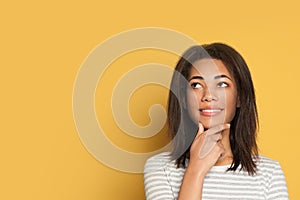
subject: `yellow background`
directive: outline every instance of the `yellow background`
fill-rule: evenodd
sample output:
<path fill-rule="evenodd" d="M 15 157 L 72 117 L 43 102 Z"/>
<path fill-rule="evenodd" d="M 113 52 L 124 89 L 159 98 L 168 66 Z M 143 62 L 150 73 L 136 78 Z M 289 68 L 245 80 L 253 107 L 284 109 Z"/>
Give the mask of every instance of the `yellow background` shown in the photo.
<path fill-rule="evenodd" d="M 299 184 L 300 175 L 299 168 L 300 151 L 298 150 L 300 137 L 299 126 L 300 105 L 299 82 L 300 67 L 299 52 L 300 41 L 299 4 L 296 0 L 276 1 L 262 1 L 256 0 L 247 2 L 235 0 L 223 1 L 138 1 L 30 1 L 10 1 L 2 2 L 0 7 L 1 33 L 0 41 L 1 57 L 0 61 L 1 71 L 0 75 L 1 101 L 1 130 L 0 199 L 64 200 L 133 199 L 144 199 L 143 182 L 142 175 L 125 173 L 110 169 L 90 155 L 80 141 L 74 124 L 72 112 L 72 91 L 76 75 L 83 61 L 96 46 L 112 35 L 131 29 L 152 26 L 173 29 L 189 36 L 201 43 L 217 41 L 228 43 L 241 52 L 250 66 L 256 88 L 261 125 L 259 139 L 260 153 L 280 162 L 286 176 L 290 199 L 300 199 Z M 135 92 L 129 106 L 134 120 L 141 125 L 149 123 L 147 110 L 151 103 L 159 102 L 165 105 L 166 93 L 165 89 L 149 85 Z M 110 119 L 111 113 L 107 113 L 106 125 L 111 139 L 118 145 L 133 151 L 142 151 L 139 146 L 148 145 L 149 149 L 163 144 L 156 141 L 137 141 L 125 138 Z M 130 55 L 122 57 L 112 65 L 122 63 L 128 67 L 154 60 L 173 66 L 176 62 L 177 57 L 159 52 L 136 52 L 138 56 Z M 97 111 L 100 119 L 101 106 L 100 95 L 97 91 Z M 108 95 L 112 84 L 109 79 L 103 78 L 103 83 L 109 86 L 105 91 Z M 111 76 L 118 73 L 117 69 L 112 67 Z M 158 89 L 160 97 L 153 95 Z M 159 140 L 166 141 L 165 137 L 161 135 Z"/>

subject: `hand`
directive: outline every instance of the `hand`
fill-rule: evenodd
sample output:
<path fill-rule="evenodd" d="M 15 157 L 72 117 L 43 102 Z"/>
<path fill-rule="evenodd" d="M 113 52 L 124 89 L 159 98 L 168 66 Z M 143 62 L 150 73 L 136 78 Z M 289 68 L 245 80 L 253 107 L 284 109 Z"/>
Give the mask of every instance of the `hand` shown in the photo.
<path fill-rule="evenodd" d="M 195 165 L 197 165 L 197 168 L 200 169 L 206 174 L 213 165 L 222 157 L 225 152 L 225 150 L 221 142 L 222 136 L 221 134 L 223 130 L 230 128 L 230 124 L 221 124 L 211 128 L 205 131 L 201 123 L 199 123 L 199 127 L 198 132 L 192 144 L 190 151 L 190 164 Z"/>

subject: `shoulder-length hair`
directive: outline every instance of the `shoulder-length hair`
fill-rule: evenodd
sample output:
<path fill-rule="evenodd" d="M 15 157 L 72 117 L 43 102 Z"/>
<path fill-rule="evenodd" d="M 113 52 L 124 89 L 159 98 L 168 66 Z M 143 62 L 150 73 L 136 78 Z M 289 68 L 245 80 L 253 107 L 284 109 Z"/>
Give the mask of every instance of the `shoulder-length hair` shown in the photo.
<path fill-rule="evenodd" d="M 191 144 L 193 141 L 198 129 L 198 125 L 193 122 L 189 116 L 187 110 L 183 105 L 186 97 L 187 81 L 192 65 L 195 61 L 206 58 L 216 59 L 221 60 L 226 67 L 228 71 L 234 78 L 236 85 L 240 105 L 236 110 L 236 114 L 231 122 L 230 135 L 230 143 L 233 155 L 233 162 L 227 171 L 236 171 L 239 166 L 241 166 L 240 170 L 244 170 L 248 172 L 248 174 L 253 175 L 256 173 L 256 166 L 255 159 L 258 158 L 258 148 L 256 142 L 256 138 L 258 126 L 258 116 L 254 88 L 250 72 L 246 63 L 242 56 L 238 52 L 228 45 L 220 43 L 214 43 L 205 45 L 191 47 L 181 57 L 177 64 L 172 78 L 168 102 L 168 117 L 167 115 L 168 130 L 174 144 L 172 153 L 172 157 L 176 160 L 177 167 L 186 167 L 186 159 L 189 159 L 189 152 Z"/>

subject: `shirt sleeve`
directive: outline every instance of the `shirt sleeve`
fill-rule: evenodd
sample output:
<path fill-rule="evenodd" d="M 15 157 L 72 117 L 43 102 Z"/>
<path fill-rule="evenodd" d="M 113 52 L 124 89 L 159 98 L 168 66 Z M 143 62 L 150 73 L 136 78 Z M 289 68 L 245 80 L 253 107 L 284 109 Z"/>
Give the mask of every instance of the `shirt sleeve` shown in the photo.
<path fill-rule="evenodd" d="M 289 200 L 288 191 L 287 189 L 285 177 L 281 167 L 279 163 L 278 162 L 274 169 L 270 182 L 267 198 L 269 200 Z"/>
<path fill-rule="evenodd" d="M 174 194 L 173 194 L 171 185 L 169 183 L 166 171 L 166 168 L 161 164 L 160 160 L 158 160 L 154 158 L 150 158 L 146 163 L 144 169 L 144 186 L 146 198 L 148 200 L 174 200 Z"/>

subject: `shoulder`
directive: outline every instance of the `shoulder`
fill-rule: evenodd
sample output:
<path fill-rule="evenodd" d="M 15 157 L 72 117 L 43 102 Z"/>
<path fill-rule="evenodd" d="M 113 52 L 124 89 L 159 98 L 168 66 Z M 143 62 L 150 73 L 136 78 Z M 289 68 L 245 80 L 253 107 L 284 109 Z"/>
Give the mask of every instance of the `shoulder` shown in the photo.
<path fill-rule="evenodd" d="M 147 160 L 144 167 L 144 173 L 145 173 L 153 171 L 157 171 L 157 170 L 166 168 L 167 166 L 171 164 L 175 164 L 175 161 L 172 161 L 172 159 L 170 153 L 171 152 L 164 152 L 153 156 L 148 159 Z"/>
<path fill-rule="evenodd" d="M 277 161 L 262 155 L 259 155 L 258 160 L 257 158 L 256 162 L 258 166 L 259 167 L 263 167 L 272 168 L 280 166 L 279 162 Z"/>
<path fill-rule="evenodd" d="M 282 169 L 278 161 L 268 158 L 264 156 L 260 156 L 258 161 L 257 164 L 257 172 L 260 177 L 262 177 L 262 181 L 265 185 L 267 194 L 267 199 L 289 199 L 288 194 L 285 177 Z"/>
<path fill-rule="evenodd" d="M 144 187 L 146 199 L 176 199 L 177 192 L 174 193 L 174 189 L 178 192 L 181 184 L 181 180 L 176 167 L 175 162 L 169 152 L 164 152 L 151 157 L 147 160 L 144 169 Z M 176 173 L 172 173 L 174 170 Z"/>
<path fill-rule="evenodd" d="M 256 163 L 257 165 L 258 172 L 260 172 L 264 174 L 268 174 L 273 175 L 275 173 L 282 173 L 282 170 L 279 162 L 270 158 L 269 158 L 265 156 L 260 155 Z"/>

